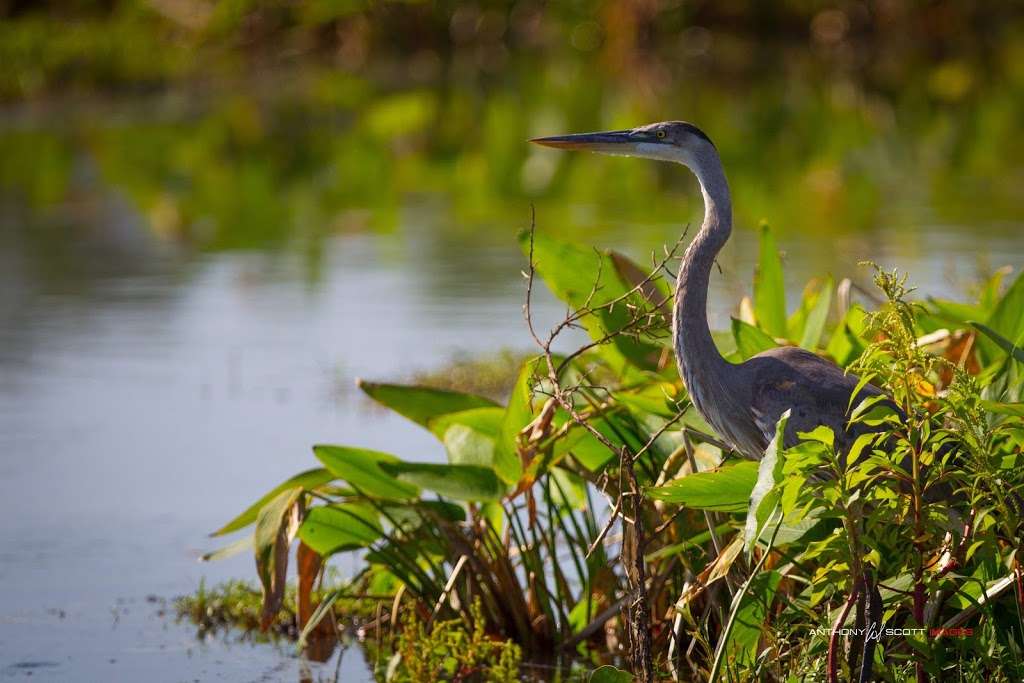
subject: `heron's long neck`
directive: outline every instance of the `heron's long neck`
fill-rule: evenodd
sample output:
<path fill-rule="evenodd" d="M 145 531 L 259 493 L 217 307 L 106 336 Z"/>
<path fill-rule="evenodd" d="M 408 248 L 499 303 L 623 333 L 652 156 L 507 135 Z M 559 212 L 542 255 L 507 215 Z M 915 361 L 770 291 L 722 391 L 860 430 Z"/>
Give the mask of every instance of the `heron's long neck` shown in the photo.
<path fill-rule="evenodd" d="M 717 154 L 709 150 L 691 161 L 691 168 L 699 180 L 705 205 L 705 217 L 700 230 L 684 254 L 678 275 L 673 318 L 673 340 L 680 371 L 689 392 L 702 413 L 701 399 L 723 388 L 722 375 L 728 371 L 729 364 L 719 353 L 713 341 L 707 317 L 707 296 L 709 281 L 715 258 L 730 236 L 732 216 L 730 194 L 722 166 Z"/>

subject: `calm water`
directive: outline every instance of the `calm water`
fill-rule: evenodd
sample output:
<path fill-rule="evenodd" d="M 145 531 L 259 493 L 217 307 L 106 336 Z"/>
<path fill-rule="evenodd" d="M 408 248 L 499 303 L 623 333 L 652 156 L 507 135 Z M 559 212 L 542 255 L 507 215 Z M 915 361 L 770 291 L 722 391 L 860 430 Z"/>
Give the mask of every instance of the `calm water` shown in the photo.
<path fill-rule="evenodd" d="M 229 577 L 254 577 L 251 558 L 244 556 L 213 565 L 197 564 L 197 555 L 216 546 L 205 536 L 267 489 L 313 462 L 309 446 L 317 442 L 339 442 L 392 451 L 408 459 L 440 460 L 444 452 L 426 431 L 368 407 L 353 389 L 355 377 L 399 379 L 440 366 L 457 354 L 530 348 L 520 311 L 523 292 L 515 233 L 527 223 L 530 202 L 513 200 L 485 215 L 453 209 L 441 191 L 392 205 L 387 229 L 345 226 L 317 238 L 312 256 L 290 213 L 260 216 L 276 238 L 261 246 L 222 243 L 200 250 L 161 229 L 161 214 L 140 207 L 130 178 L 104 167 L 73 175 L 72 190 L 59 201 L 28 202 L 14 194 L 0 205 L 0 677 L 39 680 L 333 680 L 337 666 L 343 681 L 366 678 L 362 655 L 353 650 L 321 667 L 302 663 L 287 648 L 195 640 L 193 629 L 160 615 L 160 599 Z M 959 297 L 979 271 L 1004 265 L 1024 267 L 1024 199 L 1018 198 L 1018 221 L 983 215 L 976 221 L 951 221 L 918 193 L 911 186 L 886 209 L 857 229 L 780 231 L 792 297 L 809 276 L 826 274 L 868 281 L 863 258 L 903 268 L 924 293 Z M 573 238 L 624 249 L 637 257 L 673 238 L 682 224 L 700 212 L 695 187 L 681 172 L 672 181 L 680 213 L 676 221 L 626 207 L 611 214 L 570 196 L 539 208 L 540 230 L 569 213 L 593 231 L 574 229 Z M 750 224 L 742 224 L 721 259 L 722 273 L 712 284 L 712 318 L 721 326 L 749 286 L 757 246 Z M 644 161 L 613 160 L 611 173 L 629 175 Z M 561 307 L 542 297 L 541 316 L 553 320 Z M 969 197 L 953 207 L 956 215 L 971 216 Z M 295 184 L 323 182 L 312 172 Z"/>

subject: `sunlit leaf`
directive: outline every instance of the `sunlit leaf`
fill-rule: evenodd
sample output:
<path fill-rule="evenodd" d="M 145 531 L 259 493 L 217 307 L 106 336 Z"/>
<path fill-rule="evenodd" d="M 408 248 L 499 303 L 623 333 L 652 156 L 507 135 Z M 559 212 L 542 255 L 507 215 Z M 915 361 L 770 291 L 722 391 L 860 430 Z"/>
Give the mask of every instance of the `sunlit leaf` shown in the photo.
<path fill-rule="evenodd" d="M 306 490 L 311 490 L 328 483 L 334 479 L 335 475 L 325 468 L 315 468 L 301 473 L 287 480 L 270 491 L 243 512 L 220 529 L 210 535 L 215 536 L 224 535 L 245 527 L 255 522 L 260 509 L 282 492 L 296 487 L 300 487 Z"/>
<path fill-rule="evenodd" d="M 728 643 L 730 654 L 734 658 L 734 664 L 747 667 L 757 659 L 759 641 L 764 631 L 764 624 L 782 576 L 779 572 L 774 570 L 760 573 L 752 579 L 747 592 L 743 597 L 735 619 Z"/>
<path fill-rule="evenodd" d="M 592 672 L 589 678 L 589 683 L 631 683 L 634 679 L 632 675 L 613 666 L 609 665 L 603 665 Z"/>
<path fill-rule="evenodd" d="M 507 488 L 497 476 L 493 469 L 471 465 L 455 465 L 424 463 L 394 462 L 396 463 L 381 463 L 380 467 L 400 482 L 410 484 L 418 488 L 424 488 L 453 499 L 468 501 L 495 501 L 503 498 Z"/>
<path fill-rule="evenodd" d="M 862 336 L 864 328 L 865 311 L 858 306 L 852 306 L 847 312 L 834 331 L 825 351 L 843 368 L 863 353 L 865 346 Z"/>
<path fill-rule="evenodd" d="M 603 252 L 558 240 L 545 233 L 536 232 L 533 241 L 534 260 L 537 271 L 554 294 L 577 311 L 584 308 L 601 309 L 580 321 L 592 339 L 598 340 L 613 332 L 624 329 L 634 315 L 624 299 L 609 308 L 600 308 L 627 294 L 633 287 L 623 281 L 609 252 Z M 654 369 L 661 354 L 661 347 L 630 335 L 619 334 L 612 339 L 610 344 L 602 346 L 602 351 L 614 350 L 620 359 L 613 361 L 619 371 L 625 368 L 625 360 L 641 369 Z M 526 254 L 530 249 L 530 234 L 525 232 L 520 235 L 520 244 Z M 641 294 L 634 294 L 638 302 L 644 298 Z"/>
<path fill-rule="evenodd" d="M 367 382 L 359 379 L 358 384 L 359 388 L 376 401 L 418 424 L 431 429 L 440 438 L 444 437 L 443 423 L 431 426 L 441 416 L 479 408 L 498 407 L 495 402 L 480 396 L 436 388 Z"/>
<path fill-rule="evenodd" d="M 317 506 L 310 509 L 298 530 L 298 534 L 304 543 L 321 555 L 326 556 L 342 551 L 365 547 L 377 540 L 382 534 L 378 514 L 371 506 L 359 504 Z"/>
<path fill-rule="evenodd" d="M 487 407 L 446 414 L 430 421 L 431 430 L 440 435 L 445 446 L 449 462 L 453 464 L 473 464 L 488 467 L 494 467 L 505 410 L 499 407 Z"/>
<path fill-rule="evenodd" d="M 746 360 L 768 349 L 775 348 L 777 344 L 773 338 L 760 329 L 743 322 L 736 318 L 732 318 L 732 330 L 741 359 Z"/>
<path fill-rule="evenodd" d="M 328 445 L 316 445 L 313 449 L 316 456 L 332 473 L 367 495 L 381 498 L 405 500 L 415 498 L 419 492 L 417 487 L 405 482 L 399 481 L 393 476 L 381 469 L 381 465 L 399 463 L 400 459 L 387 453 L 352 447 Z"/>
<path fill-rule="evenodd" d="M 782 481 L 784 439 L 790 411 L 786 410 L 778 420 L 773 438 L 769 443 L 761 460 L 758 464 L 758 473 L 756 483 L 751 491 L 744 533 L 744 543 L 747 553 L 751 551 L 779 498 L 779 493 L 775 488 L 776 482 Z"/>
<path fill-rule="evenodd" d="M 984 410 L 995 413 L 1020 417 L 1024 417 L 1024 403 L 1009 403 L 986 400 L 981 400 L 980 405 Z"/>
<path fill-rule="evenodd" d="M 754 307 L 759 327 L 773 337 L 786 337 L 786 305 L 782 265 L 771 230 L 768 225 L 762 224 L 760 231 L 760 250 L 759 263 L 754 280 Z"/>
<path fill-rule="evenodd" d="M 998 350 L 994 347 L 1006 348 L 991 332 L 1015 344 L 1019 344 L 1024 337 L 1024 273 L 1021 273 L 1014 281 L 995 307 L 990 316 L 984 321 L 985 325 L 980 328 L 990 339 L 979 338 L 979 347 L 985 363 L 990 363 L 998 358 Z M 1024 357 L 1024 353 L 1017 345 L 1014 357 L 1020 360 Z"/>
<path fill-rule="evenodd" d="M 501 426 L 501 437 L 498 442 L 495 471 L 505 483 L 513 483 L 518 481 L 522 474 L 522 465 L 517 446 L 519 433 L 534 419 L 534 397 L 533 386 L 538 376 L 544 376 L 544 360 L 539 356 L 526 361 L 521 367 L 509 398 Z"/>
<path fill-rule="evenodd" d="M 203 554 L 200 558 L 201 561 L 215 561 L 228 558 L 247 550 L 253 547 L 253 535 L 249 534 L 219 549 Z"/>
<path fill-rule="evenodd" d="M 690 474 L 659 487 L 651 487 L 646 490 L 648 496 L 655 499 L 684 505 L 691 508 L 732 512 L 742 512 L 748 509 L 750 496 L 758 477 L 758 462 L 744 461 L 715 470 Z"/>
<path fill-rule="evenodd" d="M 1011 341 L 995 330 L 983 323 L 976 322 L 972 325 L 985 335 L 978 337 L 979 342 L 987 337 L 990 342 L 995 345 L 997 354 L 999 349 L 1009 355 L 1015 360 L 1024 363 L 1024 348 L 1017 343 Z M 986 359 L 990 361 L 997 359 L 994 354 Z"/>
<path fill-rule="evenodd" d="M 801 347 L 812 350 L 817 348 L 823 335 L 832 301 L 833 280 L 830 276 L 822 286 L 810 304 L 806 317 L 803 322 L 803 327 L 799 342 Z"/>

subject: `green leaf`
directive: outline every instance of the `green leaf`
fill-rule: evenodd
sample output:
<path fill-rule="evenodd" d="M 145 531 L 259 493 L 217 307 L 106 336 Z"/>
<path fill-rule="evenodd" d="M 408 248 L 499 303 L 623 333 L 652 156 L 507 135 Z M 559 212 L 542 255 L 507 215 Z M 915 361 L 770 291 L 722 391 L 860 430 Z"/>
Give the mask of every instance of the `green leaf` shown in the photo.
<path fill-rule="evenodd" d="M 431 429 L 439 438 L 443 438 L 443 431 L 437 431 L 431 426 L 431 422 L 444 415 L 479 408 L 493 408 L 499 405 L 486 397 L 447 390 L 427 387 L 365 382 L 359 379 L 356 384 L 371 398 L 416 423 Z"/>
<path fill-rule="evenodd" d="M 366 547 L 381 537 L 382 532 L 376 511 L 369 506 L 357 504 L 319 506 L 310 509 L 298 531 L 298 535 L 306 545 L 325 557 L 340 551 Z"/>
<path fill-rule="evenodd" d="M 930 297 L 927 300 L 932 314 L 947 324 L 951 323 L 955 326 L 964 326 L 973 320 L 983 320 L 986 316 L 986 312 L 981 306 Z"/>
<path fill-rule="evenodd" d="M 379 498 L 405 500 L 417 497 L 419 493 L 418 488 L 408 483 L 399 481 L 380 467 L 384 464 L 400 463 L 398 458 L 387 453 L 352 447 L 328 445 L 318 445 L 313 448 L 315 456 L 335 475 L 367 495 Z"/>
<path fill-rule="evenodd" d="M 737 345 L 737 349 L 742 359 L 746 360 L 764 351 L 778 346 L 773 338 L 763 331 L 736 318 L 732 318 L 732 331 Z"/>
<path fill-rule="evenodd" d="M 1011 356 L 1015 360 L 1024 363 L 1024 348 L 1006 338 L 998 332 L 987 325 L 982 323 L 974 322 L 972 325 L 987 336 L 996 347 L 996 352 L 986 356 L 986 360 L 990 362 L 995 359 L 995 355 L 1000 349 Z M 977 338 L 984 341 L 984 336 Z"/>
<path fill-rule="evenodd" d="M 784 437 L 790 413 L 787 409 L 778 420 L 775 432 L 765 451 L 764 456 L 759 463 L 757 479 L 750 495 L 744 534 L 744 543 L 747 554 L 751 552 L 770 514 L 777 504 L 779 495 L 775 488 L 776 482 L 782 481 L 782 470 L 785 460 L 781 457 L 784 450 Z"/>
<path fill-rule="evenodd" d="M 764 623 L 782 576 L 778 571 L 773 570 L 761 573 L 754 577 L 747 592 L 743 597 L 731 632 L 729 644 L 730 652 L 735 658 L 735 665 L 747 666 L 756 661 L 759 643 L 764 629 Z"/>
<path fill-rule="evenodd" d="M 394 462 L 396 463 L 381 463 L 380 467 L 399 481 L 417 487 L 431 490 L 443 496 L 464 501 L 498 501 L 505 495 L 507 488 L 492 469 L 473 465 L 455 465 L 420 463 Z"/>
<path fill-rule="evenodd" d="M 556 467 L 551 470 L 548 482 L 548 488 L 553 502 L 559 507 L 565 509 L 573 509 L 584 510 L 587 505 L 586 482 L 582 477 L 562 468 Z"/>
<path fill-rule="evenodd" d="M 535 376 L 539 375 L 543 376 L 544 359 L 539 356 L 525 361 L 519 372 L 511 393 L 501 424 L 501 436 L 496 453 L 496 463 L 495 470 L 504 482 L 511 484 L 517 482 L 522 475 L 522 466 L 517 447 L 518 433 L 534 419 L 533 392 L 533 384 Z"/>
<path fill-rule="evenodd" d="M 984 410 L 995 413 L 1020 417 L 1024 417 L 1024 403 L 1008 403 L 985 400 L 981 400 L 980 405 Z"/>
<path fill-rule="evenodd" d="M 782 266 L 772 233 L 767 224 L 761 224 L 759 265 L 754 277 L 754 308 L 758 326 L 773 337 L 786 337 L 786 313 L 784 284 Z"/>
<path fill-rule="evenodd" d="M 203 554 L 199 560 L 204 562 L 221 560 L 235 555 L 252 548 L 254 540 L 252 533 L 219 549 Z"/>
<path fill-rule="evenodd" d="M 631 683 L 634 679 L 632 675 L 613 666 L 609 665 L 605 665 L 598 668 L 592 672 L 589 679 L 589 683 Z"/>
<path fill-rule="evenodd" d="M 818 292 L 812 303 L 808 301 L 804 304 L 809 307 L 800 338 L 800 346 L 806 349 L 815 350 L 819 344 L 824 331 L 832 301 L 833 279 L 829 277 Z"/>
<path fill-rule="evenodd" d="M 315 468 L 296 475 L 282 483 L 266 494 L 235 518 L 218 530 L 212 533 L 211 536 L 221 536 L 239 530 L 255 522 L 260 509 L 282 492 L 296 487 L 300 487 L 305 490 L 311 490 L 328 483 L 334 479 L 335 475 L 325 468 Z"/>
<path fill-rule="evenodd" d="M 445 446 L 449 462 L 453 464 L 473 464 L 488 467 L 494 467 L 505 409 L 498 407 L 486 407 L 451 413 L 431 420 L 430 429 L 440 436 Z"/>
<path fill-rule="evenodd" d="M 627 294 L 633 287 L 624 282 L 610 252 L 600 251 L 557 240 L 543 233 L 533 233 L 533 255 L 536 269 L 552 292 L 576 311 L 586 307 L 596 309 Z M 642 369 L 655 370 L 662 348 L 629 335 L 616 335 L 609 344 L 602 347 L 619 373 L 624 369 L 627 361 Z M 624 301 L 607 309 L 598 310 L 595 314 L 584 317 L 581 323 L 593 340 L 598 340 L 624 327 L 633 315 Z M 520 236 L 520 243 L 524 253 L 530 254 L 530 233 L 524 231 Z M 642 302 L 645 296 L 637 292 L 635 303 Z"/>
<path fill-rule="evenodd" d="M 985 322 L 986 327 L 1006 339 L 1018 344 L 1024 337 L 1024 272 L 1015 279 L 1015 280 L 1000 300 L 992 313 Z M 986 363 L 992 362 L 997 356 L 992 342 L 980 338 L 980 347 Z M 993 336 L 993 340 L 998 345 L 1004 348 Z M 1020 356 L 1013 354 L 1019 361 L 1024 355 Z"/>
<path fill-rule="evenodd" d="M 719 469 L 691 474 L 659 487 L 651 487 L 647 489 L 647 495 L 655 499 L 684 505 L 691 508 L 730 512 L 742 512 L 748 509 L 750 496 L 758 477 L 758 462 L 744 461 L 733 465 L 728 465 Z"/>
<path fill-rule="evenodd" d="M 843 319 L 836 328 L 826 348 L 826 352 L 843 368 L 863 353 L 865 346 L 862 337 L 866 312 L 858 306 L 852 306 L 846 313 Z"/>

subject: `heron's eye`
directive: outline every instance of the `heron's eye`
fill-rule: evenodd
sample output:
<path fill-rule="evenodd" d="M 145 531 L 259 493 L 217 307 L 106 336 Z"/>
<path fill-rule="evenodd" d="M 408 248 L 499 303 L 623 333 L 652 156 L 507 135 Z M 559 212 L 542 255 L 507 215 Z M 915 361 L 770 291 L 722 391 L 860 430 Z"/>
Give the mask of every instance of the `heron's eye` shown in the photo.
<path fill-rule="evenodd" d="M 664 139 L 666 136 L 666 132 L 663 130 L 660 130 L 656 131 L 656 137 L 659 139 Z"/>

